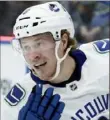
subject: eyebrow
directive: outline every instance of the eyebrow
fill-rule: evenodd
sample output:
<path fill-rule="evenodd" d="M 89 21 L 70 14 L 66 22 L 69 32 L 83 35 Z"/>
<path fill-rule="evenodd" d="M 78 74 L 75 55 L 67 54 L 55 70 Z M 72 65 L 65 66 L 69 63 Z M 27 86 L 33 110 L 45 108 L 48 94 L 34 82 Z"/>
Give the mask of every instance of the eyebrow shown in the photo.
<path fill-rule="evenodd" d="M 32 40 L 34 41 L 38 41 L 43 39 L 40 37 L 45 37 L 45 35 L 48 36 L 52 35 L 50 34 L 44 34 L 44 36 L 39 36 L 36 38 Z M 20 43 L 26 43 L 26 41 L 24 41 L 20 40 Z M 34 37 L 35 37 L 35 36 L 34 35 Z"/>
<path fill-rule="evenodd" d="M 41 38 L 36 38 L 32 41 L 37 41 L 41 40 Z M 24 41 L 20 40 L 20 43 L 26 43 L 27 41 L 26 40 Z M 31 39 L 30 38 L 30 40 L 31 40 Z"/>

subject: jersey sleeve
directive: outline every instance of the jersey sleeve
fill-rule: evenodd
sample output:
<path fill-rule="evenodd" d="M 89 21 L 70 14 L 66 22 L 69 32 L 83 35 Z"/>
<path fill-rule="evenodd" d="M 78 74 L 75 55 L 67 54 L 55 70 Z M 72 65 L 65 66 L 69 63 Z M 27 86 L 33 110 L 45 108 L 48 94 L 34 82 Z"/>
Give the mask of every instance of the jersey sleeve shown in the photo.
<path fill-rule="evenodd" d="M 1 119 L 4 120 L 9 120 L 7 119 L 14 120 L 18 120 L 18 115 L 20 110 L 25 104 L 28 99 L 29 94 L 31 93 L 32 89 L 35 84 L 30 77 L 30 75 L 26 75 L 23 79 L 14 85 L 5 97 L 1 97 Z"/>

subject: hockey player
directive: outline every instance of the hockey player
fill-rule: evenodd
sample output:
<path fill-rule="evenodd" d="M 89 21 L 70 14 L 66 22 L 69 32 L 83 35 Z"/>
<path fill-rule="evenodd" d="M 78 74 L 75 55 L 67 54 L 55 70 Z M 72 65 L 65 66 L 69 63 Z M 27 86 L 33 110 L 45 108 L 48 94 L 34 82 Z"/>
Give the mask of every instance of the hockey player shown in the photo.
<path fill-rule="evenodd" d="M 17 19 L 14 28 L 14 34 L 20 48 L 18 49 L 21 54 L 25 60 L 30 70 L 30 71 L 23 80 L 19 81 L 11 90 L 7 95 L 5 99 L 2 104 L 2 120 L 8 120 L 6 119 L 15 120 L 77 120 L 109 120 L 109 101 L 110 97 L 109 92 L 109 57 L 110 43 L 109 39 L 100 40 L 86 44 L 81 45 L 79 48 L 76 48 L 76 44 L 74 39 L 74 26 L 70 16 L 63 6 L 56 2 L 47 2 L 47 3 L 31 7 L 26 9 Z"/>

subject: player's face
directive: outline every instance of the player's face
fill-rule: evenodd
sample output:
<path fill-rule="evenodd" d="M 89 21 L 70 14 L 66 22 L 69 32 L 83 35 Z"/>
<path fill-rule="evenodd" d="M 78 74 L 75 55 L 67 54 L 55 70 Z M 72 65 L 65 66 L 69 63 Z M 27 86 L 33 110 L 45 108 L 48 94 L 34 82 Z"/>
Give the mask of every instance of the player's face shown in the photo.
<path fill-rule="evenodd" d="M 55 42 L 51 34 L 40 34 L 35 36 L 24 38 L 21 40 L 21 45 L 23 53 L 24 56 L 26 61 L 31 67 L 39 78 L 43 80 L 49 80 L 54 74 L 56 69 L 56 65 L 55 48 Z"/>

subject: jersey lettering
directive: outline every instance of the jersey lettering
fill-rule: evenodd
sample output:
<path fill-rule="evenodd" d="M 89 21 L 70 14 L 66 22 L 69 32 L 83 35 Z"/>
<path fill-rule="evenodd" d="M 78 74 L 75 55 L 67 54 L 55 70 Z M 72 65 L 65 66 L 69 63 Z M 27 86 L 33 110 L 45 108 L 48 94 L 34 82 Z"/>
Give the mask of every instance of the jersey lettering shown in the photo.
<path fill-rule="evenodd" d="M 91 120 L 97 116 L 98 115 L 107 110 L 108 110 L 110 97 L 110 94 L 105 94 L 107 95 L 101 95 L 101 96 L 94 99 L 92 100 L 94 101 L 88 102 L 88 103 L 84 105 L 84 107 L 80 109 L 76 112 L 74 116 L 71 117 L 71 120 Z M 100 120 L 100 118 L 98 119 Z"/>

